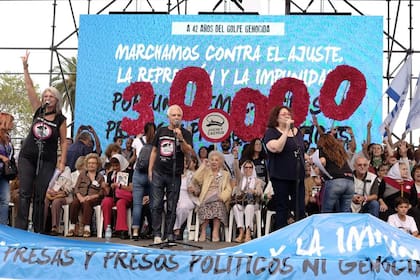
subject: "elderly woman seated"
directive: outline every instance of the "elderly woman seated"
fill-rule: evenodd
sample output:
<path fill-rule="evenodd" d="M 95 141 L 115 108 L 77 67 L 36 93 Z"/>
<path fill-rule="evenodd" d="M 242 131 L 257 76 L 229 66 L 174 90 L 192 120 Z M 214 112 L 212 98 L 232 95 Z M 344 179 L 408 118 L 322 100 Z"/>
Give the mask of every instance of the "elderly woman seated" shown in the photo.
<path fill-rule="evenodd" d="M 78 221 L 79 210 L 81 210 L 83 215 L 82 217 L 82 221 L 84 225 L 83 233 L 83 237 L 90 237 L 91 234 L 90 227 L 93 211 L 93 207 L 100 204 L 104 194 L 105 182 L 104 178 L 98 171 L 101 165 L 101 161 L 98 155 L 94 153 L 90 153 L 85 158 L 85 170 L 81 171 L 79 175 L 75 186 L 74 193 L 75 193 L 74 198 L 70 206 L 70 222 L 69 231 L 67 235 L 69 237 L 76 235 L 75 229 L 75 225 Z"/>
<path fill-rule="evenodd" d="M 259 207 L 259 202 L 263 192 L 262 187 L 264 183 L 261 179 L 257 178 L 255 167 L 251 160 L 245 160 L 237 177 L 238 182 L 237 186 L 233 189 L 231 202 L 233 214 L 239 231 L 239 234 L 235 241 L 240 243 L 250 241 L 253 230 L 253 220 L 255 212 Z"/>
<path fill-rule="evenodd" d="M 206 229 L 211 219 L 213 222 L 212 241 L 216 242 L 220 240 L 220 223 L 227 225 L 227 208 L 226 203 L 228 203 L 231 195 L 232 190 L 230 180 L 230 174 L 223 169 L 224 161 L 224 157 L 222 153 L 217 151 L 212 151 L 209 155 L 209 160 L 204 162 L 195 173 L 192 180 L 192 186 L 189 187 L 189 191 L 194 195 L 198 197 L 199 204 L 198 209 L 198 216 L 201 223 L 201 231 L 199 241 L 206 241 Z"/>

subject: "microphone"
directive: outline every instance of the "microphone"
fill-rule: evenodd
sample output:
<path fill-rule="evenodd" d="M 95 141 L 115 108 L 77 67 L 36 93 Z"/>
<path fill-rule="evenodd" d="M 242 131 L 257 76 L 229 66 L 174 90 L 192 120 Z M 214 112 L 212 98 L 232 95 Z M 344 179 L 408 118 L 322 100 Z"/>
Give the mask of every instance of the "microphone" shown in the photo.
<path fill-rule="evenodd" d="M 289 125 L 291 130 L 294 128 L 294 124 L 293 123 L 289 123 L 291 124 Z"/>
<path fill-rule="evenodd" d="M 179 120 L 175 120 L 174 123 L 174 127 L 177 128 L 180 126 L 180 121 Z"/>
<path fill-rule="evenodd" d="M 44 101 L 46 102 L 42 105 L 41 109 L 44 110 L 47 108 L 50 103 L 49 101 Z"/>

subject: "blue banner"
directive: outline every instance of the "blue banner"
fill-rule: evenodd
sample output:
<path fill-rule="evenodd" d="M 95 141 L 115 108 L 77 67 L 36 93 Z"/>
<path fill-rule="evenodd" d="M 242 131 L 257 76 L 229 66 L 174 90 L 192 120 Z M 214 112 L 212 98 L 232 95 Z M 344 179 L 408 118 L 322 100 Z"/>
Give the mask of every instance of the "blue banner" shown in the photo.
<path fill-rule="evenodd" d="M 353 214 L 324 214 L 314 215 L 268 235 L 237 246 L 216 250 L 178 251 L 163 249 L 145 248 L 120 244 L 80 241 L 31 233 L 5 226 L 0 226 L 0 277 L 12 279 L 88 279 L 133 279 L 138 276 L 144 279 L 328 279 L 417 279 L 420 275 L 420 240 L 367 214 Z"/>
<path fill-rule="evenodd" d="M 291 16 L 211 15 L 190 16 L 158 15 L 83 15 L 80 20 L 75 118 L 75 128 L 89 124 L 95 128 L 104 147 L 117 135 L 127 136 L 141 132 L 145 121 L 152 119 L 158 124 L 166 123 L 166 110 L 169 103 L 180 103 L 192 107 L 185 115 L 189 116 L 184 125 L 191 128 L 196 146 L 202 141 L 198 127 L 200 117 L 209 109 L 221 109 L 239 120 L 231 120 L 234 135 L 247 133 L 253 136 L 263 134 L 266 123 L 267 104 L 279 97 L 284 89 L 275 83 L 289 76 L 304 82 L 284 97 L 286 103 L 302 104 L 295 113 L 300 115 L 300 125 L 311 126 L 311 114 L 317 115 L 320 124 L 329 129 L 333 126 L 352 126 L 356 132 L 356 141 L 360 144 L 365 137 L 363 128 L 372 119 L 372 132 L 378 129 L 382 118 L 382 17 L 318 16 Z M 247 114 L 245 121 L 241 120 L 242 114 L 231 113 L 235 97 L 240 108 L 248 89 L 252 89 L 250 100 L 256 103 L 241 111 Z M 351 67 L 350 72 L 327 77 L 330 72 L 342 65 Z M 328 96 L 321 111 L 320 100 L 321 95 Z M 372 133 L 372 142 L 380 142 L 380 135 Z M 310 131 L 306 137 L 314 143 L 314 135 Z M 330 83 L 327 90 L 320 92 L 328 79 Z M 365 84 L 358 82 L 355 78 L 365 79 Z M 131 87 L 136 82 L 148 83 Z M 343 103 L 345 108 L 334 108 Z M 183 75 L 174 80 L 183 69 Z M 125 90 L 128 99 L 122 98 Z M 196 68 L 204 69 L 198 74 Z M 256 122 L 258 127 L 251 126 Z M 340 77 L 345 77 L 342 83 Z M 309 97 L 304 94 L 307 90 Z"/>

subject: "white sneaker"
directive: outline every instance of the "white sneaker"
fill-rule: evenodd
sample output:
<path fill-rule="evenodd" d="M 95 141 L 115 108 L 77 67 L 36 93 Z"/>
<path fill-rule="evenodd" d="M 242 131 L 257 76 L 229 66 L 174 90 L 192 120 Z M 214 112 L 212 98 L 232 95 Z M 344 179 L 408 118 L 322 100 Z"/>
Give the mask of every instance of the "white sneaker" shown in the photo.
<path fill-rule="evenodd" d="M 162 243 L 162 241 L 161 237 L 157 236 L 155 236 L 154 239 L 154 244 L 158 244 Z"/>

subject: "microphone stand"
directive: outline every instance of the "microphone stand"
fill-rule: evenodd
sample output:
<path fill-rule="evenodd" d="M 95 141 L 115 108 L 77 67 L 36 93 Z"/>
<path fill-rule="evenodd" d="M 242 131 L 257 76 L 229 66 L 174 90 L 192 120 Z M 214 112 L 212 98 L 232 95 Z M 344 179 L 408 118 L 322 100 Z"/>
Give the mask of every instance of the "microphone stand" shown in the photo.
<path fill-rule="evenodd" d="M 299 201 L 300 197 L 299 193 L 300 179 L 300 175 L 302 156 L 302 152 L 297 139 L 297 132 L 295 135 L 294 131 L 294 127 L 290 128 L 292 129 L 293 139 L 296 146 L 296 150 L 294 151 L 294 155 L 296 159 L 296 171 L 295 192 L 295 218 L 297 222 L 300 218 L 299 207 L 300 209 Z"/>
<path fill-rule="evenodd" d="M 42 158 L 44 142 L 43 138 L 44 136 L 45 123 L 46 107 L 42 106 L 41 109 L 40 116 L 39 116 L 41 119 L 41 125 L 42 131 L 40 134 L 41 137 L 37 140 L 36 139 L 36 143 L 38 147 L 38 152 L 37 161 L 36 172 L 35 174 L 37 177 L 42 166 Z"/>
<path fill-rule="evenodd" d="M 41 106 L 39 117 L 41 120 L 41 125 L 36 129 L 42 129 L 39 133 L 40 138 L 36 140 L 36 144 L 38 148 L 37 162 L 35 176 L 35 180 L 38 181 L 38 178 L 43 161 L 43 157 L 44 139 L 43 141 L 45 130 L 45 124 L 46 108 L 48 104 L 47 103 Z M 43 213 L 44 209 L 38 209 L 39 203 L 36 199 L 32 198 L 33 202 L 33 208 L 34 210 L 32 214 L 31 220 L 33 223 L 34 228 L 36 232 L 43 232 L 43 226 Z M 34 197 L 38 197 L 37 193 L 39 191 L 36 187 L 34 191 L 35 192 Z"/>
<path fill-rule="evenodd" d="M 174 237 L 174 240 L 168 240 L 160 243 L 148 245 L 151 246 L 156 246 L 161 248 L 159 249 L 167 248 L 165 247 L 170 247 L 180 245 L 192 247 L 200 249 L 202 249 L 202 247 L 197 245 L 189 244 L 185 242 L 181 242 L 177 240 L 176 241 Z M 175 132 L 173 131 L 172 131 L 174 139 L 175 139 L 175 145 L 173 150 L 172 161 L 172 182 L 171 186 L 173 190 L 175 187 L 176 167 L 176 158 L 177 147 L 180 145 L 179 140 L 176 136 Z M 178 124 L 173 128 L 180 128 L 179 124 Z M 183 229 L 186 230 L 188 229 Z"/>

